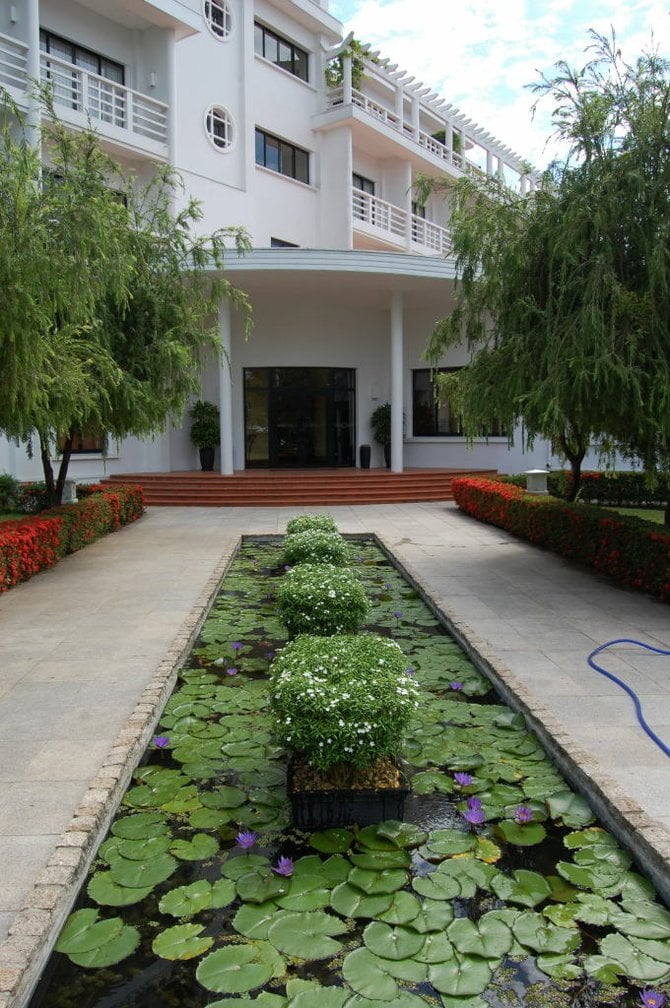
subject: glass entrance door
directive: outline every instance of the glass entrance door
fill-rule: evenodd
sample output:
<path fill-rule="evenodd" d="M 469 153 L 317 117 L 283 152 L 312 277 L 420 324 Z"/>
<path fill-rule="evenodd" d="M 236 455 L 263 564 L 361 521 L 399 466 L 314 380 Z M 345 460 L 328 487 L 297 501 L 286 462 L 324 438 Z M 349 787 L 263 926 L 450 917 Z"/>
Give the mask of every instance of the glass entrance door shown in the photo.
<path fill-rule="evenodd" d="M 353 369 L 333 368 L 245 368 L 245 455 L 247 467 L 258 466 L 296 468 L 354 466 L 354 395 L 355 381 Z"/>

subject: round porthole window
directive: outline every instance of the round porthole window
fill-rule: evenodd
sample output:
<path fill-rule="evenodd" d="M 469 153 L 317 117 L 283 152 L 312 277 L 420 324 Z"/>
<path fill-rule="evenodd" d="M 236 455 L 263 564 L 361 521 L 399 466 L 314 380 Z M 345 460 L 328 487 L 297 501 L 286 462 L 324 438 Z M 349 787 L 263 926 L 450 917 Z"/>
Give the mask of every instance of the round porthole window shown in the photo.
<path fill-rule="evenodd" d="M 203 11 L 204 17 L 208 27 L 211 32 L 217 39 L 221 40 L 225 39 L 230 35 L 232 28 L 232 17 L 229 5 L 225 0 L 204 0 Z"/>
<path fill-rule="evenodd" d="M 222 151 L 229 149 L 233 142 L 233 121 L 228 111 L 220 106 L 212 106 L 206 114 L 205 123 L 208 137 L 213 146 Z"/>

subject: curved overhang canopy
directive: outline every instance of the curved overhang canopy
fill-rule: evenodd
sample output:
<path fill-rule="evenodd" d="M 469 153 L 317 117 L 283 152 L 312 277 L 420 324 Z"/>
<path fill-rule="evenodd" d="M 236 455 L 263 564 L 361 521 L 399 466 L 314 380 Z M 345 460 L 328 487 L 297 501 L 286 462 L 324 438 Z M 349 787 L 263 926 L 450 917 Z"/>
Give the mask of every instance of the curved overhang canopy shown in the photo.
<path fill-rule="evenodd" d="M 456 274 L 454 259 L 405 254 L 348 250 L 314 250 L 302 248 L 279 248 L 275 249 L 256 249 L 244 254 L 226 253 L 224 273 L 233 285 L 246 291 L 253 302 L 254 296 L 269 296 L 298 298 L 317 295 L 327 301 L 383 308 L 388 307 L 392 292 L 402 292 L 405 308 L 429 308 L 443 314 L 449 300 Z"/>

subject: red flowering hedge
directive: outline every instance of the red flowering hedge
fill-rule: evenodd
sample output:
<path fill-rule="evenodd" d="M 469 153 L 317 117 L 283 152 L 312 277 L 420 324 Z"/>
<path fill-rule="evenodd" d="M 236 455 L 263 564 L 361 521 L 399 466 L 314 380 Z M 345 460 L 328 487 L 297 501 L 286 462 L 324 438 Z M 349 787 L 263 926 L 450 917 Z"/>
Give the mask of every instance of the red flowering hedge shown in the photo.
<path fill-rule="evenodd" d="M 77 550 L 106 534 L 139 518 L 145 509 L 142 487 L 134 485 L 116 484 L 112 486 L 95 485 L 86 487 L 79 503 L 58 506 L 20 520 L 0 522 L 0 593 L 44 569 L 52 566 L 62 557 Z"/>
<path fill-rule="evenodd" d="M 536 545 L 544 547 L 568 559 L 587 565 L 629 587 L 649 593 L 663 601 L 670 602 L 670 532 L 655 529 L 640 519 L 618 515 L 593 505 L 571 504 L 550 496 L 531 495 L 515 485 L 490 479 L 465 477 L 453 480 L 454 499 L 461 510 L 478 519 L 498 526 Z"/>
<path fill-rule="evenodd" d="M 666 474 L 659 474 L 653 488 L 646 483 L 645 473 L 637 471 L 587 471 L 582 473 L 579 487 L 578 498 L 582 502 L 629 506 L 651 506 L 662 507 L 670 498 L 670 477 Z M 549 493 L 557 497 L 563 497 L 571 479 L 569 472 L 554 472 L 548 474 L 547 484 Z M 524 474 L 504 478 L 503 482 L 511 482 L 525 488 L 527 479 Z"/>

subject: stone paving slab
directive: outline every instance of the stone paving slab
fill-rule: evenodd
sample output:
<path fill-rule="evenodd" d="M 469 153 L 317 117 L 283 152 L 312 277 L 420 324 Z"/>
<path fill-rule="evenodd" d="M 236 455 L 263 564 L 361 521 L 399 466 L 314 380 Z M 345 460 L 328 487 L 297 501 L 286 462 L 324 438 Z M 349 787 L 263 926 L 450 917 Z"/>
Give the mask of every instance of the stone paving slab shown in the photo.
<path fill-rule="evenodd" d="M 295 509 L 151 508 L 143 518 L 0 597 L 0 1008 L 23 1008 L 135 766 L 138 762 L 241 534 L 281 534 Z M 462 635 L 511 701 L 520 709 L 607 821 L 645 860 L 656 883 L 670 900 L 670 762 L 637 725 L 630 699 L 586 665 L 586 654 L 605 641 L 625 636 L 670 649 L 670 609 L 646 597 L 622 590 L 599 577 L 465 516 L 449 503 L 305 508 L 309 513 L 331 512 L 342 532 L 374 532 L 414 579 L 433 598 L 458 636 Z M 602 656 L 603 665 L 638 688 L 654 730 L 670 744 L 670 660 L 624 644 Z"/>

